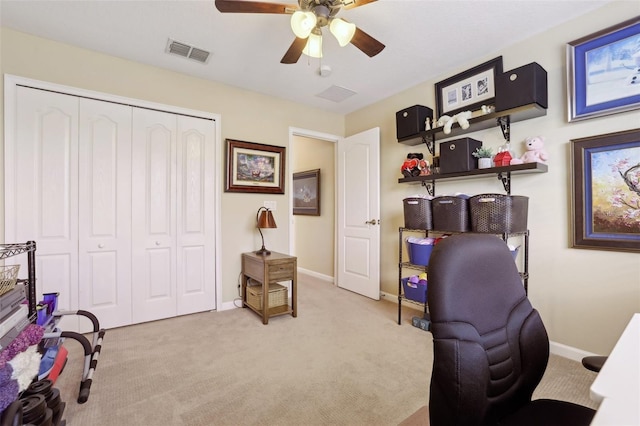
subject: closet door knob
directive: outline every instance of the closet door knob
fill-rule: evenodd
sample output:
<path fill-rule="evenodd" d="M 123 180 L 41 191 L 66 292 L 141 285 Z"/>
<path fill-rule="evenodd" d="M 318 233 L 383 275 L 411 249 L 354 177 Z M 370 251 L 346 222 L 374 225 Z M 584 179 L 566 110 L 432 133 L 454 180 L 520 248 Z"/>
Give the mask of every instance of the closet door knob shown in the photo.
<path fill-rule="evenodd" d="M 104 244 L 103 243 L 99 243 L 101 244 L 98 244 L 98 248 L 104 248 Z"/>
<path fill-rule="evenodd" d="M 156 246 L 160 246 L 161 243 L 158 241 L 156 241 L 155 244 Z"/>

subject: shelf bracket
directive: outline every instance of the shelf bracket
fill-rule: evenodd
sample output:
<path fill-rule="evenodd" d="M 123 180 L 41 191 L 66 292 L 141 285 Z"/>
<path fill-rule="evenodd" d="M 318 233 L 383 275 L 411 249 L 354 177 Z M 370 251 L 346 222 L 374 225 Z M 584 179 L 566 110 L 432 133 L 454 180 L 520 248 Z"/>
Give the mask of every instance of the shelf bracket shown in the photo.
<path fill-rule="evenodd" d="M 424 188 L 425 187 L 429 195 L 434 196 L 435 190 L 435 181 L 422 181 L 421 184 Z"/>
<path fill-rule="evenodd" d="M 508 195 L 510 195 L 511 183 L 511 172 L 506 172 L 506 177 L 501 171 L 497 176 L 499 181 L 500 179 L 507 194 Z"/>
<path fill-rule="evenodd" d="M 497 123 L 500 127 L 504 138 L 507 143 L 511 142 L 510 141 L 510 117 L 511 116 L 507 115 L 502 117 L 497 118 Z"/>
<path fill-rule="evenodd" d="M 422 142 L 426 145 L 429 152 L 433 157 L 434 154 L 434 136 L 432 135 L 422 135 Z"/>

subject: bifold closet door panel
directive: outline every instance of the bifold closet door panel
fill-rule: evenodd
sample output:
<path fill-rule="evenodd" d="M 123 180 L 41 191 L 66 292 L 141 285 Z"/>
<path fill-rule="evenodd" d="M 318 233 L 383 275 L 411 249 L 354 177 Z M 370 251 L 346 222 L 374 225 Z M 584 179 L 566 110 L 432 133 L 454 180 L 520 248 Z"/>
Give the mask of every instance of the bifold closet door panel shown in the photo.
<path fill-rule="evenodd" d="M 78 194 L 78 115 L 79 103 L 76 97 L 18 86 L 15 110 L 15 122 L 8 123 L 14 136 L 5 140 L 5 236 L 8 243 L 36 240 L 37 300 L 41 300 L 42 293 L 60 292 L 59 309 L 78 309 L 78 252 L 77 248 Z M 26 256 L 19 276 L 26 276 Z"/>
<path fill-rule="evenodd" d="M 131 324 L 132 318 L 131 289 L 131 135 L 132 107 L 123 105 L 88 99 L 80 99 L 79 148 L 79 306 L 99 317 L 101 327 L 112 328 Z"/>
<path fill-rule="evenodd" d="M 177 159 L 177 174 L 178 178 L 177 193 L 177 273 L 177 315 L 199 312 L 215 309 L 215 230 L 214 226 L 215 178 L 215 121 L 183 116 L 178 116 Z"/>
<path fill-rule="evenodd" d="M 134 323 L 156 320 L 175 316 L 177 312 L 176 277 L 177 277 L 176 264 L 176 137 L 177 127 L 175 115 L 141 108 L 133 108 L 132 156 L 132 310 Z"/>

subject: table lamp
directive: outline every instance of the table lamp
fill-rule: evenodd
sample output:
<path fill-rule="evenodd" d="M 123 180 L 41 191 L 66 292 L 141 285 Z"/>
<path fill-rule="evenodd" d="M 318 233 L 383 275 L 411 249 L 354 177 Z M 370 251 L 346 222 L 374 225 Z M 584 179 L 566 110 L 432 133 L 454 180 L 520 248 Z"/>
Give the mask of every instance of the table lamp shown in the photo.
<path fill-rule="evenodd" d="M 259 207 L 257 214 L 257 227 L 260 233 L 262 240 L 262 248 L 255 253 L 261 255 L 269 255 L 272 253 L 265 248 L 264 241 L 264 237 L 261 228 L 277 228 L 273 215 L 271 210 L 265 207 Z"/>

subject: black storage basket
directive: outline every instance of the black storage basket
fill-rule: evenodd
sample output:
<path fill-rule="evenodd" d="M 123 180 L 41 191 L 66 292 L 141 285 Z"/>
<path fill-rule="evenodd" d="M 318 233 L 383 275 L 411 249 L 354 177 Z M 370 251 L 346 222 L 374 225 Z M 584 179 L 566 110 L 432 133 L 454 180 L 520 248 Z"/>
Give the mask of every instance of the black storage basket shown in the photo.
<path fill-rule="evenodd" d="M 431 200 L 426 198 L 414 197 L 410 197 L 403 200 L 404 208 L 404 216 L 405 228 L 412 229 L 417 229 L 432 230 L 432 223 Z"/>
<path fill-rule="evenodd" d="M 528 197 L 499 194 L 479 194 L 470 198 L 469 202 L 470 206 L 472 228 L 472 232 L 497 234 L 526 232 L 527 228 L 528 206 Z"/>
<path fill-rule="evenodd" d="M 471 229 L 469 217 L 469 204 L 467 198 L 454 196 L 439 196 L 432 199 L 433 225 L 433 229 L 437 231 L 462 232 L 467 232 Z"/>

